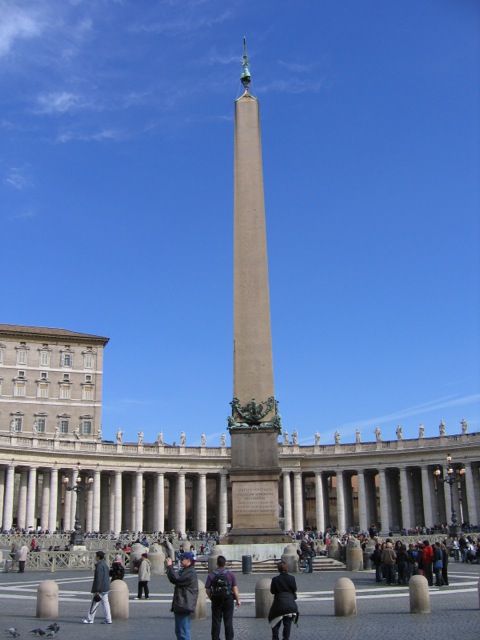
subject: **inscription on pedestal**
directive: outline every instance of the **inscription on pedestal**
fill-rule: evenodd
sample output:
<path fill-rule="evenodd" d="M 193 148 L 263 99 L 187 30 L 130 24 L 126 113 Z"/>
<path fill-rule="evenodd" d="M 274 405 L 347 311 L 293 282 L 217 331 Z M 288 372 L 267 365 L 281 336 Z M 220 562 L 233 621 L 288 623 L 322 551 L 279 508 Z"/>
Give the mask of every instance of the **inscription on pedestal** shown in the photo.
<path fill-rule="evenodd" d="M 233 525 L 234 529 L 241 528 L 253 529 L 272 528 L 278 528 L 278 483 L 270 481 L 242 482 L 237 481 L 232 484 L 233 520 Z"/>

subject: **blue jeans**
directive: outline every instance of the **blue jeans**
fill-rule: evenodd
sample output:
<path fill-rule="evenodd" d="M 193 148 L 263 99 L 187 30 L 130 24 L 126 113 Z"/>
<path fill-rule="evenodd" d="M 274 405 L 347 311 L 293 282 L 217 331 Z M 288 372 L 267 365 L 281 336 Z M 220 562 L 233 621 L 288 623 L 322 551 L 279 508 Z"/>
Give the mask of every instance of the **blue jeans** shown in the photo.
<path fill-rule="evenodd" d="M 183 614 L 175 613 L 175 633 L 177 640 L 191 640 L 190 629 L 190 614 Z"/>

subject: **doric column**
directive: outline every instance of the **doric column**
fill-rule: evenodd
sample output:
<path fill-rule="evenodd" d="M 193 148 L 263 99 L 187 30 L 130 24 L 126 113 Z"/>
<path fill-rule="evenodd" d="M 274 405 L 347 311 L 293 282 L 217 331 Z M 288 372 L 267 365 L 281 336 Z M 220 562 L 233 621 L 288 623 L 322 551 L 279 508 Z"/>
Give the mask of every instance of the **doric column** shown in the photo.
<path fill-rule="evenodd" d="M 402 510 L 402 524 L 403 528 L 408 530 L 413 524 L 410 511 L 410 499 L 408 485 L 408 479 L 407 472 L 406 468 L 399 468 L 400 476 L 401 506 Z"/>
<path fill-rule="evenodd" d="M 23 469 L 20 473 L 20 479 L 18 495 L 17 518 L 17 526 L 21 529 L 26 529 L 27 525 L 26 522 L 27 500 L 27 493 L 28 471 Z"/>
<path fill-rule="evenodd" d="M 65 493 L 64 500 L 65 498 L 64 515 L 64 530 L 69 531 L 73 531 L 74 527 L 76 503 L 76 495 L 74 491 L 66 491 L 65 489 Z M 76 469 L 73 469 L 68 472 L 67 477 L 67 486 L 71 487 L 75 486 L 77 474 Z"/>
<path fill-rule="evenodd" d="M 42 490 L 41 513 L 41 529 L 45 530 L 49 529 L 49 516 L 50 494 L 50 472 L 44 470 L 42 474 Z"/>
<path fill-rule="evenodd" d="M 176 521 L 176 530 L 181 532 L 182 534 L 185 533 L 186 527 L 186 480 L 184 471 L 180 471 L 177 473 L 176 486 L 177 509 L 176 512 L 177 516 Z"/>
<path fill-rule="evenodd" d="M 315 472 L 315 483 L 316 505 L 316 523 L 317 531 L 323 533 L 325 530 L 324 498 L 323 489 L 323 478 L 321 472 Z"/>
<path fill-rule="evenodd" d="M 206 473 L 199 473 L 198 476 L 197 500 L 197 504 L 196 527 L 198 531 L 207 531 L 207 503 L 206 480 Z"/>
<path fill-rule="evenodd" d="M 360 531 L 368 531 L 367 508 L 366 492 L 365 483 L 365 479 L 364 472 L 359 470 L 357 473 L 358 497 L 359 526 Z"/>
<path fill-rule="evenodd" d="M 4 504 L 5 490 L 5 478 L 6 476 L 5 467 L 1 467 L 3 468 L 0 468 L 0 523 L 3 523 Z"/>
<path fill-rule="evenodd" d="M 7 531 L 11 529 L 13 522 L 14 482 L 15 466 L 9 465 L 6 473 L 5 492 L 4 507 L 2 529 Z"/>
<path fill-rule="evenodd" d="M 36 529 L 36 519 L 35 514 L 36 494 L 37 472 L 37 467 L 30 467 L 28 475 L 27 498 L 26 523 L 27 528 L 31 526 L 35 532 Z"/>
<path fill-rule="evenodd" d="M 284 510 L 284 530 L 289 531 L 293 530 L 292 511 L 291 488 L 290 471 L 284 470 L 283 473 L 283 488 Z"/>
<path fill-rule="evenodd" d="M 477 507 L 475 499 L 475 493 L 474 478 L 471 463 L 467 463 L 465 466 L 465 486 L 467 502 L 468 518 L 468 522 L 472 523 L 478 523 L 478 514 Z"/>
<path fill-rule="evenodd" d="M 429 473 L 428 466 L 421 468 L 422 486 L 423 505 L 424 515 L 424 526 L 429 528 L 433 526 L 434 522 L 433 515 L 430 483 L 431 479 Z"/>
<path fill-rule="evenodd" d="M 92 525 L 92 530 L 95 532 L 100 532 L 100 514 L 101 492 L 101 473 L 99 469 L 95 469 L 94 473 L 93 492 L 93 504 L 92 508 L 93 512 Z"/>
<path fill-rule="evenodd" d="M 136 478 L 135 483 L 135 527 L 137 531 L 143 531 L 143 473 L 141 470 L 137 470 L 135 478 Z"/>
<path fill-rule="evenodd" d="M 115 509 L 114 516 L 114 531 L 117 535 L 121 532 L 122 528 L 122 472 L 118 470 L 115 471 L 114 492 Z"/>
<path fill-rule="evenodd" d="M 227 533 L 228 504 L 227 495 L 227 475 L 226 471 L 222 470 L 220 472 L 219 495 L 219 525 L 218 532 L 220 536 Z"/>
<path fill-rule="evenodd" d="M 388 533 L 390 525 L 389 519 L 388 496 L 386 480 L 386 473 L 384 469 L 379 469 L 378 473 L 379 475 L 379 488 L 380 508 L 381 530 L 382 533 Z"/>
<path fill-rule="evenodd" d="M 302 475 L 301 471 L 294 471 L 293 487 L 294 491 L 294 509 L 295 531 L 304 531 L 303 508 L 303 498 Z"/>
<path fill-rule="evenodd" d="M 157 473 L 154 494 L 154 524 L 155 530 L 164 532 L 165 528 L 165 490 L 164 481 L 165 483 L 164 473 Z"/>
<path fill-rule="evenodd" d="M 336 474 L 336 486 L 337 508 L 337 527 L 339 535 L 344 534 L 346 530 L 345 511 L 345 498 L 344 485 L 343 472 L 339 470 Z"/>
<path fill-rule="evenodd" d="M 86 522 L 85 527 L 85 531 L 89 532 L 93 532 L 93 507 L 94 499 L 93 486 L 90 486 L 86 493 L 86 509 L 85 520 Z M 84 501 L 85 495 L 81 493 L 82 504 Z"/>
<path fill-rule="evenodd" d="M 447 483 L 441 482 L 444 486 L 444 497 L 445 507 L 446 523 L 451 525 L 451 518 L 452 510 L 451 505 L 452 501 L 452 497 L 455 497 L 453 492 L 456 490 L 456 482 L 452 487 Z M 448 466 L 443 469 L 444 477 L 448 476 L 447 471 Z M 458 520 L 458 510 L 456 510 L 457 522 Z M 434 524 L 440 524 L 435 522 Z M 450 495 L 452 491 L 452 496 Z M 454 507 L 455 510 L 455 504 Z"/>
<path fill-rule="evenodd" d="M 58 491 L 58 470 L 56 467 L 52 467 L 50 475 L 50 499 L 49 508 L 48 527 L 50 532 L 53 533 L 57 530 L 57 513 Z"/>

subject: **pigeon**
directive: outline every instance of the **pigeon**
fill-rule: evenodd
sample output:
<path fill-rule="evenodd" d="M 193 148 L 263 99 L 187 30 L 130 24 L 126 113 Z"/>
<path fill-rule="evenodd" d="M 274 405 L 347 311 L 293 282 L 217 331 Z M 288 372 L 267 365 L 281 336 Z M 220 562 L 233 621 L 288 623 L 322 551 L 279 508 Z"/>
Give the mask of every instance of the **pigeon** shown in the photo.
<path fill-rule="evenodd" d="M 30 631 L 29 633 L 31 633 L 35 635 L 36 636 L 41 636 L 41 637 L 45 636 L 46 632 L 42 629 L 41 628 L 37 628 L 35 629 Z"/>
<path fill-rule="evenodd" d="M 60 630 L 60 626 L 55 622 L 51 624 L 46 628 L 49 631 L 53 631 L 56 633 Z"/>
<path fill-rule="evenodd" d="M 48 638 L 54 638 L 56 634 L 54 630 L 51 630 L 47 632 L 45 637 Z"/>
<path fill-rule="evenodd" d="M 21 635 L 15 627 L 12 627 L 6 630 L 6 632 L 10 634 L 10 636 L 15 638 Z"/>

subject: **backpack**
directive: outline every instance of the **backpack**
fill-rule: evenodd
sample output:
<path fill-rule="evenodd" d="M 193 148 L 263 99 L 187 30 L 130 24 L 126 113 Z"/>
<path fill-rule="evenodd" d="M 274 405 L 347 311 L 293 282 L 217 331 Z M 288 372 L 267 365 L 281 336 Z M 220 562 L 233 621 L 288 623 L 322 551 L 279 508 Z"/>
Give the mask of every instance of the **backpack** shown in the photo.
<path fill-rule="evenodd" d="M 215 571 L 215 576 L 211 583 L 210 590 L 211 598 L 217 600 L 224 600 L 232 595 L 231 585 L 229 583 L 227 578 L 228 570 L 224 572 Z"/>

